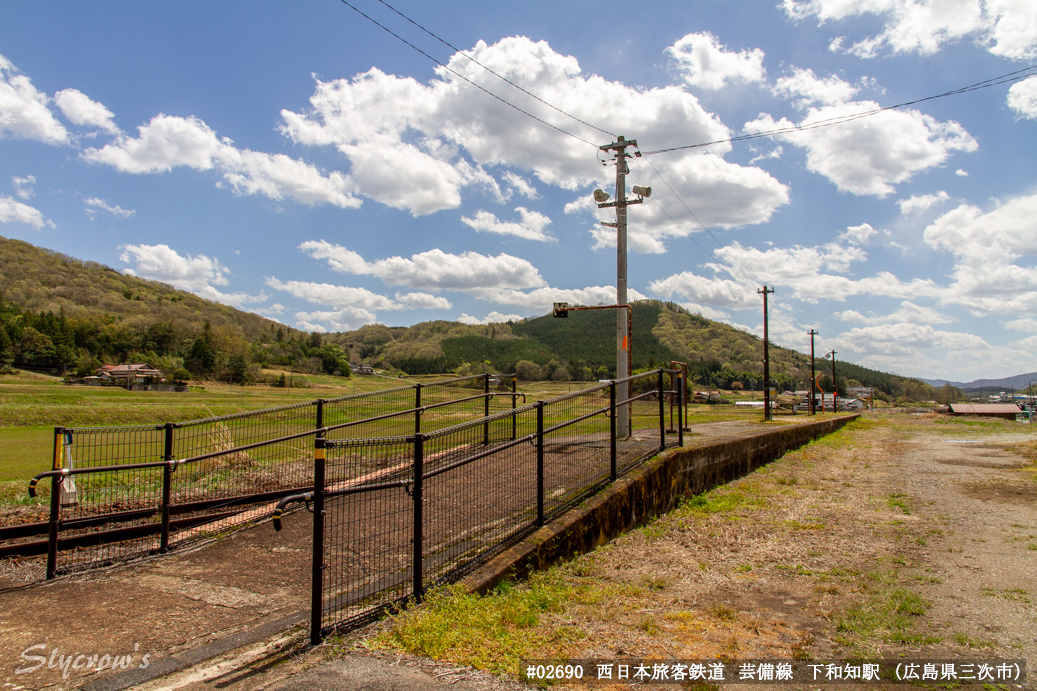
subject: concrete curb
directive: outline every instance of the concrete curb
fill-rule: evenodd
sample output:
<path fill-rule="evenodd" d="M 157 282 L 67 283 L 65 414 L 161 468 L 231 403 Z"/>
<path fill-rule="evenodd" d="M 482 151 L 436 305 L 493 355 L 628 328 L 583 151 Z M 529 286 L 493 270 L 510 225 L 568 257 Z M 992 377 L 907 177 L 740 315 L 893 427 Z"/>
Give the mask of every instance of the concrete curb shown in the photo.
<path fill-rule="evenodd" d="M 855 414 L 838 418 L 785 427 L 734 439 L 720 440 L 699 447 L 670 449 L 651 460 L 638 472 L 618 479 L 613 485 L 590 498 L 582 505 L 549 522 L 521 542 L 497 556 L 461 581 L 461 586 L 469 593 L 484 593 L 506 579 L 523 579 L 532 572 L 590 551 L 678 506 L 681 500 L 742 476 L 818 438 L 834 432 L 861 415 Z"/>

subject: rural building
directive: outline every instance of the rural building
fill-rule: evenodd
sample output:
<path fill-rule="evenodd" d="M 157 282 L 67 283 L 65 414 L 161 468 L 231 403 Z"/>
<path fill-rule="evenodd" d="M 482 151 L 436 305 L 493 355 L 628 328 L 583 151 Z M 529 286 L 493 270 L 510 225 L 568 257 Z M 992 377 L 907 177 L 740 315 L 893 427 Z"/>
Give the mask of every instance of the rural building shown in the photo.
<path fill-rule="evenodd" d="M 109 383 L 126 387 L 140 383 L 159 383 L 164 377 L 163 373 L 146 363 L 137 363 L 135 364 L 105 365 L 97 370 L 97 377 Z"/>
<path fill-rule="evenodd" d="M 949 412 L 953 415 L 972 415 L 1005 418 L 1014 420 L 1020 412 L 1019 406 L 1013 403 L 980 404 L 976 403 L 951 403 Z"/>
<path fill-rule="evenodd" d="M 372 366 L 368 364 L 359 364 L 354 366 L 353 367 L 353 372 L 360 374 L 371 375 L 376 374 Z"/>

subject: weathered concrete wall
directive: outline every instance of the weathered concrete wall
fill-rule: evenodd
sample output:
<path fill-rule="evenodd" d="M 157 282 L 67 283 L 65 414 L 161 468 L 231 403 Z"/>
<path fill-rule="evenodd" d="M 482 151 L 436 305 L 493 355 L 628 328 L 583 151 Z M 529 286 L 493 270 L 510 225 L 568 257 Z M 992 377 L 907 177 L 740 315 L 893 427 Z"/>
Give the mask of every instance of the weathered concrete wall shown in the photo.
<path fill-rule="evenodd" d="M 835 431 L 860 415 L 854 414 L 828 420 L 784 427 L 734 439 L 725 439 L 692 448 L 671 449 L 648 462 L 641 470 L 623 478 L 583 504 L 542 527 L 523 541 L 495 558 L 463 580 L 461 585 L 470 592 L 485 592 L 507 578 L 523 578 L 531 572 L 591 550 L 679 505 L 681 500 L 743 476 L 795 449 Z"/>

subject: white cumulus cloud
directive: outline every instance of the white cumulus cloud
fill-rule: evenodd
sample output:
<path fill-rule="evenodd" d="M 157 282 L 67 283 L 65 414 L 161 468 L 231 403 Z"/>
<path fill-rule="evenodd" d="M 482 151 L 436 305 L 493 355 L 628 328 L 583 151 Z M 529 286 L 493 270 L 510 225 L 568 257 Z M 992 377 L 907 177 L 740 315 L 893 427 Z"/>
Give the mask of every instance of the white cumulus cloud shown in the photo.
<path fill-rule="evenodd" d="M 75 124 L 88 127 L 93 127 L 113 135 L 121 132 L 114 122 L 114 114 L 101 103 L 94 101 L 84 94 L 76 89 L 71 88 L 57 92 L 54 97 L 54 101 L 67 119 Z"/>
<path fill-rule="evenodd" d="M 8 59 L 0 54 L 0 137 L 7 136 L 20 139 L 32 139 L 55 145 L 70 143 L 70 135 L 63 125 L 55 118 L 48 106 L 50 100 L 45 93 L 39 92 L 28 77 L 20 73 Z"/>
<path fill-rule="evenodd" d="M 414 292 L 403 294 L 396 292 L 395 299 L 402 304 L 412 308 L 423 309 L 451 309 L 452 305 L 449 300 L 443 297 L 421 292 Z"/>
<path fill-rule="evenodd" d="M 904 300 L 899 309 L 889 315 L 865 315 L 853 310 L 833 313 L 835 317 L 843 321 L 871 325 L 899 323 L 905 323 L 919 325 L 952 323 L 953 319 L 943 314 L 934 308 L 917 305 L 910 301 Z"/>
<path fill-rule="evenodd" d="M 815 16 L 821 24 L 868 14 L 880 15 L 884 22 L 883 31 L 852 44 L 846 51 L 862 57 L 874 57 L 887 50 L 896 53 L 935 54 L 945 44 L 969 37 L 995 55 L 1017 60 L 1028 60 L 1037 55 L 1037 6 L 1031 0 L 783 0 L 782 5 L 789 16 L 798 19 Z M 844 36 L 833 40 L 833 49 L 843 50 Z"/>
<path fill-rule="evenodd" d="M 547 285 L 538 270 L 526 260 L 502 253 L 495 257 L 472 252 L 465 252 L 459 255 L 447 253 L 437 249 L 413 255 L 409 258 L 396 256 L 369 262 L 356 253 L 343 247 L 321 240 L 304 242 L 298 247 L 315 259 L 324 259 L 333 270 L 354 275 L 370 275 L 379 278 L 387 285 L 401 285 L 430 291 L 451 290 L 477 295 L 504 288 L 526 289 Z"/>
<path fill-rule="evenodd" d="M 492 213 L 482 210 L 477 211 L 474 218 L 462 217 L 460 221 L 477 231 L 517 237 L 530 240 L 550 242 L 557 242 L 556 238 L 544 232 L 544 228 L 551 223 L 551 219 L 544 214 L 518 206 L 515 210 L 521 218 L 518 222 L 502 222 Z"/>
<path fill-rule="evenodd" d="M 727 50 L 717 37 L 708 32 L 687 34 L 665 50 L 679 75 L 690 86 L 714 90 L 724 88 L 728 83 L 737 82 L 755 83 L 765 80 L 765 71 L 763 67 L 764 52 L 758 48 L 744 50 L 737 52 Z"/>
<path fill-rule="evenodd" d="M 925 210 L 939 203 L 945 202 L 950 198 L 947 192 L 942 191 L 932 194 L 912 196 L 906 199 L 899 200 L 897 203 L 900 208 L 901 215 L 905 216 Z"/>
<path fill-rule="evenodd" d="M 1037 194 L 1012 198 L 986 214 L 976 206 L 964 204 L 942 215 L 926 228 L 923 238 L 931 247 L 949 252 L 956 259 L 952 275 L 953 281 L 944 298 L 946 302 L 963 306 L 978 315 L 1015 313 L 1027 315 L 1037 312 L 1037 269 L 1033 265 L 1037 252 L 1037 235 L 1034 231 L 1033 220 L 1037 215 Z"/>
<path fill-rule="evenodd" d="M 1007 104 L 1016 112 L 1019 117 L 1033 119 L 1037 119 L 1037 76 L 1018 82 L 1009 89 L 1007 100 Z"/>
<path fill-rule="evenodd" d="M 218 169 L 236 192 L 243 194 L 262 194 L 274 200 L 289 198 L 303 204 L 330 204 L 344 208 L 357 208 L 362 201 L 353 195 L 356 186 L 348 177 L 337 171 L 325 174 L 312 165 L 281 154 L 273 154 L 237 149 L 229 139 L 218 139 L 214 131 L 198 118 L 160 115 L 138 129 L 138 137 L 119 136 L 115 141 L 99 149 L 89 148 L 81 155 L 89 162 L 110 165 L 121 172 L 137 174 L 166 172 L 181 166 L 202 170 Z"/>
<path fill-rule="evenodd" d="M 56 227 L 53 221 L 46 219 L 40 210 L 6 196 L 0 196 L 0 223 L 26 223 L 38 231 L 45 226 L 52 228 Z"/>
<path fill-rule="evenodd" d="M 881 198 L 895 192 L 894 185 L 909 180 L 916 173 L 944 163 L 954 151 L 975 151 L 978 146 L 974 138 L 956 121 L 943 122 L 914 110 L 897 110 L 810 131 L 789 132 L 775 137 L 805 149 L 808 169 L 825 176 L 841 190 L 858 195 L 874 195 Z M 745 131 L 752 133 L 791 127 L 803 128 L 822 121 L 878 109 L 880 104 L 865 101 L 810 108 L 805 118 L 795 124 L 785 118 L 775 121 L 770 115 L 764 114 L 745 125 Z"/>
<path fill-rule="evenodd" d="M 189 291 L 203 298 L 240 308 L 246 305 L 265 302 L 269 297 L 263 292 L 254 295 L 242 292 L 227 293 L 219 291 L 215 286 L 227 285 L 230 271 L 217 260 L 203 254 L 182 256 L 175 250 L 164 244 L 154 245 L 122 245 L 121 261 L 134 264 L 131 268 L 123 269 L 124 273 L 167 283 L 176 288 Z"/>
<path fill-rule="evenodd" d="M 820 78 L 810 69 L 793 67 L 791 75 L 778 79 L 773 89 L 776 95 L 793 100 L 799 108 L 804 108 L 812 104 L 829 105 L 847 102 L 859 91 L 858 87 L 851 84 L 834 75 L 824 78 Z"/>
<path fill-rule="evenodd" d="M 458 320 L 461 323 L 471 325 L 483 325 L 499 323 L 512 322 L 520 321 L 524 318 L 520 315 L 514 314 L 503 314 L 497 311 L 492 311 L 486 317 L 482 319 L 463 313 Z"/>
<path fill-rule="evenodd" d="M 531 198 L 535 191 L 516 171 L 531 173 L 542 183 L 574 191 L 612 178 L 595 160 L 594 149 L 585 142 L 597 142 L 606 136 L 535 101 L 521 103 L 530 113 L 586 139 L 582 141 L 554 131 L 503 105 L 443 69 L 429 82 L 389 75 L 375 68 L 351 78 L 317 82 L 307 112 L 282 111 L 283 132 L 298 144 L 318 147 L 333 146 L 351 162 L 349 172 L 360 194 L 417 216 L 460 206 L 462 188 L 475 185 L 488 189 L 497 202 L 515 191 Z M 511 36 L 491 45 L 480 42 L 468 52 L 478 61 L 558 107 L 587 122 L 609 123 L 609 128 L 625 132 L 651 132 L 651 140 L 640 141 L 641 146 L 661 147 L 728 138 L 730 130 L 704 109 L 694 96 L 679 87 L 640 89 L 582 73 L 576 58 L 555 53 L 546 42 Z M 729 227 L 766 221 L 777 207 L 788 202 L 787 189 L 763 170 L 729 163 L 721 158 L 732 146 L 721 143 L 708 154 L 698 151 L 671 155 L 659 163 L 661 172 L 678 180 L 674 188 L 703 204 L 695 208 L 710 224 Z M 494 92 L 500 82 L 464 57 L 455 54 L 448 65 L 473 82 Z M 504 176 L 507 195 L 492 185 L 483 167 L 512 167 Z"/>

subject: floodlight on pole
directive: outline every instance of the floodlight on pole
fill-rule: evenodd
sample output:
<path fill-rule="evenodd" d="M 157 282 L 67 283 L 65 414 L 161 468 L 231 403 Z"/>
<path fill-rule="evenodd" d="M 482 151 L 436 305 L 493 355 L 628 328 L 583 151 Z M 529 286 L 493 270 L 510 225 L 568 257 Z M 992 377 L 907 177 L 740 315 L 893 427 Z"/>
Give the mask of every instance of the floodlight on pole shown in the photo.
<path fill-rule="evenodd" d="M 611 197 L 608 193 L 603 190 L 599 188 L 594 190 L 593 195 L 594 200 L 598 203 L 603 203 L 607 201 Z"/>
<path fill-rule="evenodd" d="M 650 186 L 643 186 L 634 185 L 632 188 L 632 192 L 643 198 L 647 198 L 651 196 L 652 190 Z"/>

